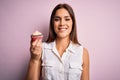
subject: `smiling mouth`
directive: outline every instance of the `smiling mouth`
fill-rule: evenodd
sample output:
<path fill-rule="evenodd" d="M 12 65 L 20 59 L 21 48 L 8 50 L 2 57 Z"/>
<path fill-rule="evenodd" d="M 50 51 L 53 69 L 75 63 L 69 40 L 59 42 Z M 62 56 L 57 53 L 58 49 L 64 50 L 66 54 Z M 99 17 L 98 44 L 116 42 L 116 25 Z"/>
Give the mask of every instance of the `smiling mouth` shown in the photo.
<path fill-rule="evenodd" d="M 59 27 L 58 30 L 62 32 L 67 30 L 67 28 L 65 28 Z"/>

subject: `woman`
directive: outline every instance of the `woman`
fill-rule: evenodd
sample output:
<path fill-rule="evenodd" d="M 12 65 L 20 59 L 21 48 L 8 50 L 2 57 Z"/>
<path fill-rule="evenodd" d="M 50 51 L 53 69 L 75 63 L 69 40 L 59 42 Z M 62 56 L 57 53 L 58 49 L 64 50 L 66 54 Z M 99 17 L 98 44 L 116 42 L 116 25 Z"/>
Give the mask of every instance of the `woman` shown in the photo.
<path fill-rule="evenodd" d="M 80 45 L 77 39 L 76 27 L 76 23 L 74 13 L 72 8 L 67 4 L 58 4 L 54 9 L 52 13 L 50 21 L 49 36 L 46 42 L 43 43 L 38 39 L 33 42 L 31 42 L 31 47 L 30 49 L 31 53 L 31 57 L 30 61 L 27 75 L 26 80 L 40 80 L 38 79 L 45 80 L 89 80 L 89 58 L 88 51 Z"/>

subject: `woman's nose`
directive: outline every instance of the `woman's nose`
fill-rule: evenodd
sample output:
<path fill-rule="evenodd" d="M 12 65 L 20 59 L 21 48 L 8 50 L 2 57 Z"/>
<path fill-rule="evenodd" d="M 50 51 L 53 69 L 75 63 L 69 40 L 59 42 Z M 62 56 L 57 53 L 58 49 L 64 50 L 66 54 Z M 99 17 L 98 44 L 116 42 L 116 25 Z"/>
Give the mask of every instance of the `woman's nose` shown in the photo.
<path fill-rule="evenodd" d="M 65 21 L 62 19 L 61 18 L 60 25 L 65 25 Z"/>

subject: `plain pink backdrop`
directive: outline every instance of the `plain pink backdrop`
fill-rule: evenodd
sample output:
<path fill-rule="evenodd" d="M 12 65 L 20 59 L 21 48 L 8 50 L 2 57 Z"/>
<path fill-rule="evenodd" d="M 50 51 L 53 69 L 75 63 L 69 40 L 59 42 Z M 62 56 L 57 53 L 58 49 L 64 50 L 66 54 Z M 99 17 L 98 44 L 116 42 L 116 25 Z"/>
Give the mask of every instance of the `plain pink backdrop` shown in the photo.
<path fill-rule="evenodd" d="M 23 80 L 26 73 L 30 56 L 29 50 L 30 42 L 30 37 L 31 33 L 37 30 L 41 31 L 44 35 L 44 41 L 45 41 L 48 35 L 48 31 L 49 23 L 50 16 L 53 9 L 58 3 L 67 3 L 71 5 L 73 7 L 75 14 L 77 22 L 78 36 L 79 40 L 83 46 L 87 48 L 89 52 L 90 58 L 90 76 L 91 80 L 120 80 L 120 61 L 119 63 L 120 57 L 120 0 L 58 0 L 27 0 L 0 0 L 0 80 Z"/>

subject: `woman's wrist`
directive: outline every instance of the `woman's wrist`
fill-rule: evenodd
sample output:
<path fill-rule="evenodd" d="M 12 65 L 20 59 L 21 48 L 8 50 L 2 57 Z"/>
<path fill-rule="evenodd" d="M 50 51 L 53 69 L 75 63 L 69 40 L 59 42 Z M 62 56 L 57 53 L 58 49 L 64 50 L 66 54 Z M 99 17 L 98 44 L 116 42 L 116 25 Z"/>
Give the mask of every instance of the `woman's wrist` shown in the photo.
<path fill-rule="evenodd" d="M 31 59 L 34 60 L 39 61 L 41 57 L 40 53 L 39 55 L 34 55 L 32 52 L 31 54 Z"/>
<path fill-rule="evenodd" d="M 38 59 L 30 58 L 30 62 L 35 63 L 40 63 L 40 59 Z"/>

